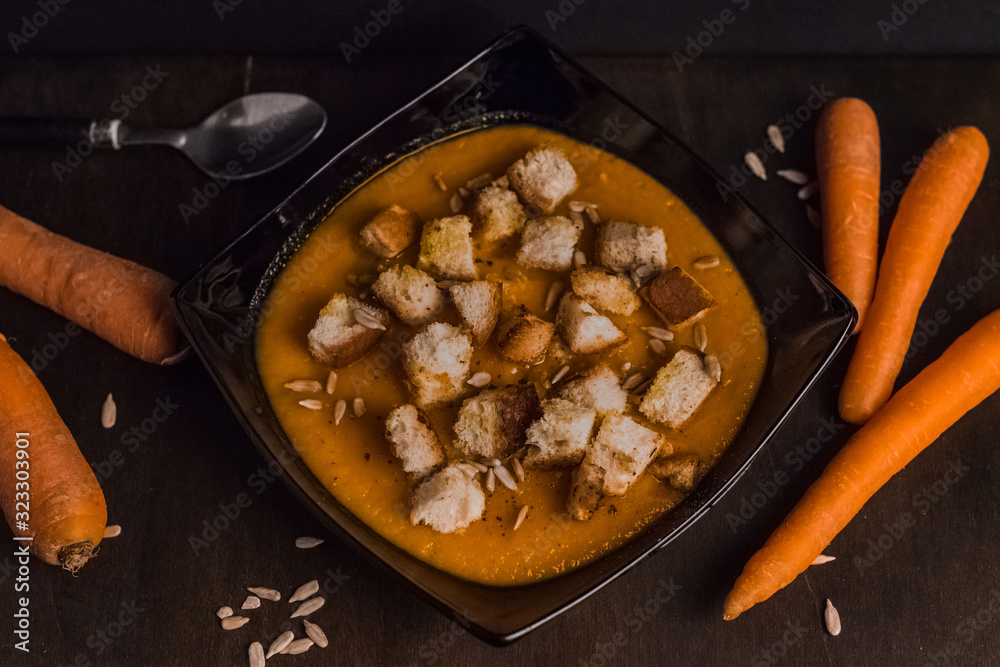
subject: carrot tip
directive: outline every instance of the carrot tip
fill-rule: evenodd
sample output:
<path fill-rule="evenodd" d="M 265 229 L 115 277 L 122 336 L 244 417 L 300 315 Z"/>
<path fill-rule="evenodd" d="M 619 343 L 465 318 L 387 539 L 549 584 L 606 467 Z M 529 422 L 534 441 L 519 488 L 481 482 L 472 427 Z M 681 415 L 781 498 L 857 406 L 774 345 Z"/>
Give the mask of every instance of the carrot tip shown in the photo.
<path fill-rule="evenodd" d="M 58 553 L 59 561 L 63 568 L 75 575 L 86 563 L 90 559 L 96 555 L 97 551 L 91 541 L 88 540 L 83 542 L 77 543 L 61 548 Z"/>

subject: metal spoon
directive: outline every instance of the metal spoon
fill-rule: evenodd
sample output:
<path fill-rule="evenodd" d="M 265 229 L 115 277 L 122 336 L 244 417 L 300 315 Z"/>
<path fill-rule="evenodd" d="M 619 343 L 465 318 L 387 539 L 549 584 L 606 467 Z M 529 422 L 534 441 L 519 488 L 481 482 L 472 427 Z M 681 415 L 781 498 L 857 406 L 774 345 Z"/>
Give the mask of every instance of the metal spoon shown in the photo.
<path fill-rule="evenodd" d="M 300 153 L 318 137 L 326 125 L 327 114 L 316 102 L 302 95 L 286 93 L 262 93 L 244 96 L 225 105 L 196 126 L 180 130 L 130 127 L 117 119 L 88 121 L 57 119 L 0 119 L 0 144 L 35 145 L 67 144 L 67 163 L 74 154 L 79 161 L 94 148 L 118 149 L 132 145 L 155 144 L 172 146 L 186 154 L 199 169 L 214 177 L 233 179 L 249 178 L 275 169 Z"/>

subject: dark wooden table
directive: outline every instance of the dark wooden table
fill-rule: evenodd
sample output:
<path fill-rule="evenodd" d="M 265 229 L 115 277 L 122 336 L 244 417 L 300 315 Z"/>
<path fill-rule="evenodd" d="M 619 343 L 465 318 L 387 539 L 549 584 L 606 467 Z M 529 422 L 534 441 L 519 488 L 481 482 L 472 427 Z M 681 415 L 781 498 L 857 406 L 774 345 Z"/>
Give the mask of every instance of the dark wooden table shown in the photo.
<path fill-rule="evenodd" d="M 410 595 L 356 554 L 332 540 L 309 552 L 295 549 L 294 538 L 324 532 L 280 483 L 258 484 L 254 476 L 263 464 L 197 360 L 162 370 L 127 357 L 87 332 L 67 336 L 64 319 L 0 289 L 0 329 L 31 362 L 102 479 L 112 522 L 124 528 L 76 578 L 34 560 L 31 566 L 31 654 L 13 650 L 13 541 L 0 548 L 0 665 L 241 665 L 250 641 L 275 634 L 287 616 L 287 605 L 264 602 L 247 627 L 233 632 L 220 631 L 214 610 L 225 603 L 238 608 L 249 586 L 271 586 L 285 593 L 312 577 L 325 584 L 329 604 L 313 617 L 331 638 L 331 647 L 280 661 L 300 665 L 612 665 L 993 664 L 1000 649 L 1000 570 L 996 556 L 1000 510 L 1000 395 L 976 409 L 881 490 L 827 551 L 838 560 L 812 569 L 767 603 L 731 623 L 721 621 L 721 603 L 742 566 L 852 431 L 836 418 L 834 399 L 847 361 L 843 354 L 731 493 L 685 535 L 601 592 L 509 648 L 488 647 Z M 460 63 L 456 58 L 385 57 L 372 55 L 347 66 L 341 58 L 150 58 L 0 60 L 0 115 L 128 116 L 127 122 L 185 126 L 242 92 L 278 90 L 302 92 L 325 104 L 331 119 L 323 138 L 300 159 L 269 176 L 218 189 L 179 154 L 154 147 L 73 157 L 73 149 L 2 150 L 0 203 L 77 240 L 150 265 L 182 280 L 347 142 Z M 786 154 L 768 156 L 769 181 L 750 180 L 741 190 L 792 243 L 819 263 L 819 239 L 791 185 L 772 175 L 780 167 L 812 170 L 813 98 L 851 94 L 868 100 L 880 116 L 887 225 L 914 160 L 943 128 L 973 122 L 993 140 L 1000 138 L 1000 59 L 698 58 L 679 72 L 671 57 L 583 59 L 586 65 L 688 143 L 724 174 L 739 166 L 745 150 L 764 147 L 767 124 L 799 114 Z M 974 322 L 999 305 L 1000 169 L 994 163 L 952 243 L 919 318 L 922 323 L 901 379 L 909 379 Z M 822 628 L 825 598 L 832 598 L 843 617 L 844 633 L 833 639 Z M 118 426 L 102 429 L 99 410 L 108 391 L 118 399 Z M 656 602 L 662 586 L 680 587 L 667 603 Z M 203 195 L 205 206 L 195 215 L 181 213 Z M 215 536 L 205 525 L 229 524 Z"/>

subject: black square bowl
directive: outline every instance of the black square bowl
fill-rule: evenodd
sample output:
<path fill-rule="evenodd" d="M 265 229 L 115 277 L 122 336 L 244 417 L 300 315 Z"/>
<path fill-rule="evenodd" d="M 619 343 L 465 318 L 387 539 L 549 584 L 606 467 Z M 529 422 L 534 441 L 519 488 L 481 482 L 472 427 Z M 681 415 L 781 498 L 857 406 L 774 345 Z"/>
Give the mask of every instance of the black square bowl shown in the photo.
<path fill-rule="evenodd" d="M 305 506 L 318 515 L 334 534 L 376 561 L 404 585 L 487 641 L 503 645 L 524 635 L 606 585 L 654 551 L 674 539 L 703 514 L 736 482 L 848 337 L 857 316 L 852 306 L 821 274 L 783 240 L 743 199 L 719 186 L 723 179 L 685 146 L 531 30 L 516 27 L 468 63 L 352 143 L 176 291 L 173 306 L 183 330 L 263 457 L 281 464 L 284 479 Z M 652 175 L 686 202 L 720 242 L 740 270 L 764 317 L 770 356 L 756 400 L 735 440 L 697 490 L 671 511 L 621 547 L 581 567 L 551 579 L 525 585 L 498 587 L 469 582 L 434 568 L 387 542 L 338 503 L 300 460 L 273 413 L 259 379 L 254 352 L 254 330 L 261 306 L 285 262 L 338 202 L 360 184 L 402 156 L 458 132 L 505 123 L 529 123 L 548 128 L 616 154 Z"/>

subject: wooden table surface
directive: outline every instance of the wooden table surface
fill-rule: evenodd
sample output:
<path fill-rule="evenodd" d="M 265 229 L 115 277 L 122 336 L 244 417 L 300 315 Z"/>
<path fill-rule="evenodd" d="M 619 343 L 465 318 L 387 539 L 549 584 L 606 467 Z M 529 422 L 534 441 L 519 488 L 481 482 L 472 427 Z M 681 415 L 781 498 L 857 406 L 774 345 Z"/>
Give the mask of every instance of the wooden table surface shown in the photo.
<path fill-rule="evenodd" d="M 848 359 L 842 354 L 748 472 L 723 500 L 687 533 L 604 590 L 509 648 L 488 647 L 400 588 L 361 557 L 333 540 L 307 552 L 294 548 L 295 537 L 324 533 L 281 483 L 258 483 L 262 462 L 197 360 L 164 370 L 131 359 L 87 332 L 68 335 L 64 319 L 0 289 L 0 329 L 34 368 L 103 481 L 111 522 L 124 528 L 76 578 L 33 559 L 30 573 L 31 653 L 13 649 L 14 544 L 6 527 L 0 532 L 0 631 L 0 665 L 243 665 L 250 641 L 273 638 L 287 618 L 288 603 L 263 603 L 248 626 L 230 633 L 220 630 L 214 611 L 224 603 L 238 608 L 249 586 L 274 587 L 286 594 L 308 579 L 319 578 L 329 602 L 312 618 L 325 629 L 332 646 L 279 660 L 290 665 L 765 665 L 993 664 L 1000 649 L 1000 527 L 1000 396 L 985 401 L 886 486 L 826 551 L 838 560 L 811 570 L 767 603 L 729 624 L 721 620 L 721 603 L 741 568 L 852 431 L 835 416 L 836 393 Z M 0 114 L 123 118 L 127 123 L 185 126 L 242 93 L 277 90 L 305 93 L 321 102 L 331 115 L 327 132 L 301 158 L 269 176 L 216 188 L 179 153 L 154 147 L 79 156 L 74 149 L 2 149 L 0 203 L 65 235 L 184 279 L 351 139 L 460 64 L 460 59 L 370 56 L 346 66 L 342 58 L 202 58 L 0 59 Z M 765 147 L 764 127 L 783 118 L 794 127 L 785 155 L 767 155 L 768 181 L 751 180 L 739 189 L 794 245 L 819 264 L 819 239 L 791 185 L 772 175 L 779 167 L 812 171 L 813 106 L 830 97 L 855 94 L 870 102 L 880 117 L 883 147 L 884 233 L 915 160 L 944 128 L 971 123 L 1000 140 L 1000 60 L 993 58 L 698 58 L 679 71 L 670 55 L 641 58 L 583 58 L 584 64 L 689 144 L 725 175 L 739 166 L 745 150 Z M 909 379 L 974 322 L 1000 304 L 999 168 L 993 163 L 951 245 L 923 309 L 901 380 Z M 823 632 L 822 607 L 829 597 L 840 611 L 845 631 L 836 639 Z M 109 391 L 118 401 L 118 425 L 109 431 L 100 426 L 101 404 Z M 676 592 L 662 604 L 664 587 Z"/>

